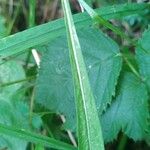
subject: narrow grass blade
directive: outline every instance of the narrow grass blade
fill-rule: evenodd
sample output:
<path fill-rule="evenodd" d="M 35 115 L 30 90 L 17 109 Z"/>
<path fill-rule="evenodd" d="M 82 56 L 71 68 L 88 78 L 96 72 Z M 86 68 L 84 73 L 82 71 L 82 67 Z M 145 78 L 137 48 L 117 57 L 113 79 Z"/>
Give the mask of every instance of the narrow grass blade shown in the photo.
<path fill-rule="evenodd" d="M 26 50 L 29 48 L 34 47 L 37 45 L 43 44 L 63 34 L 64 34 L 64 32 L 65 28 L 63 19 L 59 19 L 55 21 L 54 21 L 41 25 L 35 27 L 15 34 L 7 37 L 0 40 L 0 56 L 5 57 L 15 54 L 17 54 Z M 126 5 L 121 5 L 102 7 L 101 9 L 97 9 L 96 12 L 106 19 L 119 18 L 132 14 L 143 12 L 147 9 L 149 9 L 150 5 L 148 4 L 124 4 Z M 90 18 L 87 14 L 88 13 L 79 13 L 81 14 L 74 15 L 74 20 L 77 28 L 81 28 L 87 26 L 92 25 L 92 22 Z"/>
<path fill-rule="evenodd" d="M 106 27 L 113 31 L 115 33 L 119 35 L 123 38 L 127 39 L 129 42 L 134 42 L 125 34 L 124 33 L 124 32 L 119 29 L 119 28 L 115 26 L 110 23 L 99 14 L 93 9 L 83 0 L 78 0 L 82 7 L 83 6 L 84 8 L 91 17 L 95 22 L 101 24 Z"/>
<path fill-rule="evenodd" d="M 52 138 L 51 138 L 37 134 L 27 131 L 23 130 L 20 130 L 13 127 L 11 127 L 4 125 L 0 124 L 0 134 L 4 134 L 10 136 L 16 137 L 22 139 L 26 141 L 32 142 L 34 143 L 43 145 L 47 147 L 61 150 L 76 150 L 76 148 L 74 148 L 74 147 L 70 145 L 54 139 Z"/>
<path fill-rule="evenodd" d="M 29 7 L 29 27 L 31 27 L 35 26 L 35 14 L 36 4 L 36 0 L 29 0 L 29 4 L 30 2 Z"/>
<path fill-rule="evenodd" d="M 83 0 L 78 0 L 81 6 L 82 5 L 84 8 L 95 22 L 99 24 L 101 24 L 106 27 L 108 28 L 118 35 L 125 39 L 131 44 L 135 46 L 137 45 L 137 42 L 132 40 L 133 39 L 131 39 L 121 30 L 117 27 L 110 23 L 100 15 L 93 9 Z M 133 73 L 140 78 L 141 78 L 138 72 L 126 57 L 125 60 Z M 141 45 L 140 47 L 143 49 Z"/>
<path fill-rule="evenodd" d="M 66 26 L 68 41 L 70 58 L 72 70 L 72 73 L 74 81 L 74 85 L 76 101 L 77 124 L 78 142 L 78 144 L 79 150 L 99 150 L 97 149 L 103 150 L 104 148 L 102 133 L 97 111 L 94 98 L 91 89 L 86 69 L 81 50 L 80 44 L 78 38 L 73 20 L 71 13 L 69 2 L 68 0 L 62 0 L 62 4 L 64 13 Z"/>

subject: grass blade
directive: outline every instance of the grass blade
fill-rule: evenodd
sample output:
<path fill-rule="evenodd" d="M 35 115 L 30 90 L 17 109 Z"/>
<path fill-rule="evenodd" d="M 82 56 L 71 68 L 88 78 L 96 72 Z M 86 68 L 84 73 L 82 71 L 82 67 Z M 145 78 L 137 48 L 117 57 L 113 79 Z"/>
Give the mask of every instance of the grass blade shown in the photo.
<path fill-rule="evenodd" d="M 29 3 L 29 27 L 34 27 L 35 23 L 35 14 L 36 4 L 36 0 L 30 0 Z"/>
<path fill-rule="evenodd" d="M 0 56 L 5 57 L 15 54 L 17 54 L 29 48 L 33 47 L 37 45 L 43 44 L 63 34 L 64 34 L 65 28 L 64 22 L 63 19 L 59 19 L 55 21 L 54 21 L 41 25 L 35 27 L 15 34 L 7 37 L 0 40 Z M 124 4 L 126 5 L 110 6 L 104 7 L 100 9 L 98 9 L 95 11 L 103 17 L 103 18 L 108 19 L 117 18 L 121 18 L 128 15 L 142 12 L 149 8 L 150 5 L 148 4 Z M 91 19 L 90 18 L 87 14 L 88 13 L 82 13 L 80 14 L 74 15 L 74 20 L 77 28 L 80 28 L 91 25 L 92 23 Z"/>
<path fill-rule="evenodd" d="M 105 26 L 111 30 L 115 33 L 122 37 L 123 38 L 127 39 L 129 42 L 133 42 L 126 34 L 117 27 L 113 25 L 110 23 L 100 15 L 93 9 L 83 0 L 78 0 L 81 6 L 83 6 L 83 7 L 91 17 L 94 21 L 95 23 L 102 24 L 104 26 Z"/>
<path fill-rule="evenodd" d="M 131 44 L 135 46 L 137 45 L 137 42 L 132 40 L 133 39 L 129 39 L 131 38 L 129 37 L 121 30 L 117 27 L 113 25 L 110 23 L 100 15 L 93 9 L 83 0 L 78 0 L 81 6 L 83 6 L 83 7 L 88 13 L 91 17 L 96 23 L 101 24 L 106 27 L 108 28 L 118 35 L 125 39 Z M 141 79 L 140 74 L 138 72 L 130 62 L 127 58 L 124 58 L 127 64 L 131 70 L 137 77 Z M 140 47 L 143 49 L 141 45 Z M 122 56 L 124 57 L 123 54 Z"/>
<path fill-rule="evenodd" d="M 15 137 L 20 138 L 24 140 L 38 144 L 40 144 L 50 148 L 53 148 L 61 150 L 76 150 L 76 148 L 74 148 L 74 147 L 70 145 L 54 139 L 52 138 L 51 138 L 37 134 L 27 131 L 23 130 L 20 130 L 13 127 L 11 127 L 4 125 L 0 124 L 0 134 L 3 134 Z"/>
<path fill-rule="evenodd" d="M 99 150 L 97 149 L 103 150 L 104 148 L 102 133 L 97 111 L 94 98 L 91 89 L 89 82 L 87 73 L 82 54 L 80 45 L 74 24 L 68 0 L 62 0 L 62 4 L 64 13 L 66 26 L 68 41 L 70 57 L 71 65 L 72 69 L 72 73 L 74 81 L 75 92 L 76 102 L 77 122 L 77 127 L 79 150 Z"/>

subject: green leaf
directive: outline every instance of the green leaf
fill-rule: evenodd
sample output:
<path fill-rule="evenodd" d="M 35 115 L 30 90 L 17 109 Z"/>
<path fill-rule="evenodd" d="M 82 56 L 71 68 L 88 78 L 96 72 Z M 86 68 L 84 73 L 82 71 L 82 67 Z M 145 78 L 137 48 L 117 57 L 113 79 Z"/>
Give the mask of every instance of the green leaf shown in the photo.
<path fill-rule="evenodd" d="M 12 84 L 13 85 L 8 84 L 9 83 L 11 83 L 19 79 L 21 79 L 25 78 L 25 73 L 23 68 L 20 64 L 15 61 L 9 61 L 0 66 L 0 119 L 0 123 L 7 125 L 15 126 L 17 128 L 24 128 L 29 129 L 29 109 L 26 103 L 23 102 L 24 98 L 25 91 L 19 89 L 21 88 L 23 84 L 22 83 Z M 6 147 L 10 150 L 25 150 L 27 146 L 28 143 L 25 141 L 23 141 L 18 138 L 12 137 L 5 135 L 1 135 L 0 138 L 0 148 L 2 148 Z M 34 120 L 33 123 L 36 121 L 37 122 L 38 117 L 33 117 Z M 6 85 L 5 83 L 7 83 L 7 84 L 7 86 L 1 86 L 2 85 Z"/>
<path fill-rule="evenodd" d="M 5 57 L 15 54 L 17 54 L 37 45 L 38 45 L 49 42 L 51 40 L 55 39 L 55 38 L 60 36 L 65 33 L 65 28 L 64 21 L 63 19 L 59 19 L 54 21 L 29 29 L 26 30 L 7 37 L 0 40 L 0 56 Z M 104 7 L 96 10 L 96 12 L 106 19 L 119 18 L 121 18 L 128 15 L 133 14 L 139 13 L 144 11 L 149 8 L 150 5 L 148 4 L 126 4 L 124 5 L 120 5 Z M 76 25 L 76 27 L 81 29 L 82 28 L 86 26 L 92 25 L 92 22 L 89 16 L 85 13 L 79 13 L 81 14 L 74 15 L 74 21 Z"/>
<path fill-rule="evenodd" d="M 45 150 L 43 146 L 43 145 L 38 144 L 36 145 L 35 146 L 35 150 Z"/>
<path fill-rule="evenodd" d="M 5 18 L 1 16 L 0 17 L 0 39 L 6 36 L 6 32 L 7 32 L 5 25 Z"/>
<path fill-rule="evenodd" d="M 104 150 L 104 145 L 101 128 L 100 122 L 99 120 L 95 102 L 93 94 L 90 85 L 87 72 L 82 53 L 81 48 L 74 23 L 73 20 L 70 7 L 69 2 L 68 0 L 61 0 L 62 4 L 67 33 L 67 37 L 69 49 L 69 53 L 71 65 L 72 73 L 74 84 L 75 104 L 76 104 L 77 124 L 78 144 L 78 149 L 81 150 L 92 150 L 99 149 Z"/>
<path fill-rule="evenodd" d="M 13 93 L 14 94 L 22 85 L 22 83 L 19 83 L 12 85 L 4 87 L 1 87 L 1 85 L 5 84 L 6 83 L 12 82 L 20 79 L 20 80 L 25 78 L 25 73 L 23 68 L 20 64 L 15 61 L 9 61 L 7 62 L 2 65 L 0 65 L 0 92 L 0 97 L 11 97 Z"/>
<path fill-rule="evenodd" d="M 150 91 L 150 43 L 149 45 L 150 41 L 150 26 L 149 29 L 144 32 L 141 39 L 139 40 L 136 50 L 136 58 L 139 65 L 140 74 L 141 74 L 144 80 L 147 84 L 149 88 Z"/>
<path fill-rule="evenodd" d="M 37 82 L 36 95 L 36 100 L 43 105 L 53 111 L 57 113 L 63 113 L 67 118 L 68 124 L 65 126 L 72 129 L 75 127 L 75 108 L 74 101 L 73 86 L 70 66 L 68 49 L 67 44 L 66 37 L 62 37 L 58 38 L 52 42 L 47 45 L 47 50 L 42 58 L 41 67 L 38 78 Z M 121 67 L 121 58 L 119 55 L 119 49 L 116 43 L 108 37 L 98 30 L 93 28 L 82 29 L 82 31 L 78 31 L 78 36 L 80 41 L 81 47 L 85 62 L 91 85 L 99 114 L 101 114 L 107 105 L 107 103 L 111 103 L 111 98 L 115 93 L 115 87 L 119 74 Z"/>
<path fill-rule="evenodd" d="M 28 120 L 27 122 L 28 116 L 27 117 L 25 113 L 27 113 L 25 110 L 23 114 L 22 112 L 23 110 L 26 105 L 22 103 L 17 103 L 17 105 L 15 106 L 10 103 L 10 98 L 9 100 L 1 98 L 0 99 L 0 122 L 1 124 L 10 125 L 21 128 L 28 128 L 29 130 Z M 6 147 L 10 150 L 25 150 L 27 146 L 27 142 L 24 141 L 18 138 L 12 137 L 10 137 L 6 135 L 1 135 L 0 138 L 0 148 Z"/>
<path fill-rule="evenodd" d="M 76 150 L 76 148 L 74 148 L 74 147 L 70 145 L 54 139 L 44 136 L 41 136 L 43 135 L 33 133 L 24 129 L 21 129 L 21 130 L 14 127 L 7 126 L 2 124 L 0 124 L 0 134 L 3 135 L 3 134 L 6 135 L 13 137 L 16 137 L 26 141 L 32 142 L 38 144 L 44 145 L 44 146 L 57 149 L 62 150 Z"/>
<path fill-rule="evenodd" d="M 18 127 L 30 128 L 29 127 L 28 122 L 26 121 L 28 117 L 24 115 L 26 114 L 22 112 L 25 105 L 17 102 L 16 99 L 17 95 L 15 98 L 15 103 L 17 103 L 18 104 L 14 104 L 13 101 L 12 97 L 13 97 L 15 92 L 19 90 L 22 85 L 22 83 L 18 83 L 18 84 L 5 87 L 0 87 L 0 123 L 2 123 L 6 125 L 12 125 Z M 0 65 L 0 85 L 10 82 L 15 81 L 19 79 L 25 78 L 25 73 L 22 66 L 14 61 L 10 61 L 2 65 Z M 6 147 L 10 150 L 25 150 L 27 146 L 27 142 L 25 142 L 19 139 L 12 137 L 8 137 L 7 135 L 4 135 L 0 136 L 0 148 L 2 148 Z"/>
<path fill-rule="evenodd" d="M 120 86 L 118 93 L 120 93 L 118 95 L 112 104 L 102 116 L 101 122 L 102 122 L 103 135 L 105 140 L 105 142 L 107 142 L 111 141 L 116 138 L 119 131 L 123 131 L 126 135 L 135 140 L 139 140 L 143 139 L 146 135 L 146 132 L 148 128 L 148 120 L 149 116 L 148 105 L 148 97 L 146 88 L 144 84 L 134 75 L 130 73 L 124 73 L 121 81 Z"/>
<path fill-rule="evenodd" d="M 132 43 L 134 42 L 122 31 L 117 27 L 112 24 L 104 18 L 99 14 L 92 8 L 83 0 L 78 0 L 81 6 L 85 7 L 84 8 L 91 17 L 93 20 L 95 24 L 99 24 L 104 26 L 105 27 L 106 27 L 111 30 L 118 35 Z"/>

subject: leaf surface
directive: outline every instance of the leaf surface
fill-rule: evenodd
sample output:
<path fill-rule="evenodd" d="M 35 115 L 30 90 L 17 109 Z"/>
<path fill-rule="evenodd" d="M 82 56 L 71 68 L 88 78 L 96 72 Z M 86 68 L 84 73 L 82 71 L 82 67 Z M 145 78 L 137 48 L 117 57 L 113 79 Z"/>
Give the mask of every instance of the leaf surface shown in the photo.
<path fill-rule="evenodd" d="M 25 78 L 25 73 L 23 68 L 20 64 L 15 61 L 9 61 L 1 65 L 0 66 L 0 97 L 7 97 L 5 96 L 9 97 L 15 93 L 22 85 L 22 83 L 20 83 L 4 87 L 1 87 L 2 84 L 3 86 L 3 84 L 15 81 L 20 80 Z"/>
<path fill-rule="evenodd" d="M 36 134 L 32 132 L 28 131 L 24 129 L 21 130 L 15 127 L 10 126 L 6 126 L 2 124 L 0 124 L 0 134 L 3 135 L 3 134 L 13 137 L 11 136 L 18 138 L 23 139 L 21 140 L 32 142 L 37 144 L 41 144 L 47 147 L 52 148 L 58 149 L 61 150 L 76 150 L 76 148 L 70 145 L 60 141 L 56 140 L 52 138 L 49 138 L 45 136 L 39 135 L 41 134 Z"/>
<path fill-rule="evenodd" d="M 73 83 L 71 73 L 71 68 L 70 66 L 68 48 L 66 38 L 65 36 L 58 38 L 52 42 L 47 45 L 47 50 L 42 58 L 41 67 L 39 74 L 38 81 L 37 79 L 36 98 L 37 102 L 41 103 L 41 104 L 57 113 L 61 113 L 65 115 L 70 123 L 68 123 L 68 127 L 73 129 L 75 122 L 75 109 L 73 89 Z M 111 102 L 111 98 L 115 93 L 115 87 L 119 74 L 121 67 L 121 58 L 119 54 L 119 49 L 116 43 L 97 29 L 90 28 L 82 29 L 82 31 L 78 31 L 78 35 L 88 74 L 91 85 L 99 114 L 106 108 L 107 104 Z"/>
<path fill-rule="evenodd" d="M 27 122 L 28 117 L 27 114 L 24 114 L 20 111 L 23 111 L 23 107 L 27 106 L 26 105 L 22 103 L 21 106 L 18 102 L 17 104 L 21 108 L 17 109 L 17 107 L 12 105 L 9 101 L 10 101 L 10 99 L 8 100 L 1 98 L 0 99 L 0 122 L 1 124 L 14 126 L 20 128 L 29 128 L 28 121 Z M 8 147 L 8 150 L 25 150 L 27 146 L 27 142 L 24 141 L 19 139 L 20 138 L 11 137 L 3 134 L 3 135 L 0 136 L 0 148 Z M 23 113 L 27 113 L 26 111 Z M 1 134 L 1 130 L 0 132 Z"/>
<path fill-rule="evenodd" d="M 148 98 L 147 91 L 145 86 L 137 77 L 130 73 L 125 73 L 123 76 L 120 84 L 119 93 L 115 100 L 114 100 L 112 104 L 102 116 L 101 122 L 102 122 L 103 135 L 105 140 L 105 142 L 107 142 L 111 141 L 116 138 L 119 132 L 119 131 L 123 131 L 126 135 L 135 140 L 139 140 L 143 139 L 146 135 L 147 134 L 146 132 L 148 128 L 148 120 L 149 116 L 148 105 Z"/>
<path fill-rule="evenodd" d="M 69 0 L 61 0 L 63 9 L 66 28 L 67 34 L 67 39 L 69 48 L 69 52 L 71 67 L 73 80 L 74 86 L 73 84 L 75 98 L 75 102 L 77 118 L 77 125 L 78 145 L 78 149 L 81 150 L 92 150 L 99 149 L 104 150 L 104 143 L 102 134 L 101 125 L 99 120 L 94 97 L 91 88 L 85 64 L 83 57 L 79 40 L 74 23 L 73 19 L 69 2 Z"/>
<path fill-rule="evenodd" d="M 148 29 L 143 33 L 142 37 L 139 41 L 136 49 L 136 58 L 139 65 L 139 69 L 141 74 L 143 78 L 147 84 L 149 88 L 149 92 L 150 90 L 150 26 L 149 29 Z"/>
<path fill-rule="evenodd" d="M 20 79 L 24 79 L 25 77 L 25 73 L 23 68 L 21 64 L 20 64 L 15 61 L 9 61 L 5 63 L 0 65 L 0 123 L 5 125 L 9 125 L 14 126 L 20 128 L 28 128 L 29 130 L 29 124 L 28 119 L 29 113 L 28 115 L 29 110 L 27 105 L 26 104 L 22 102 L 23 101 L 24 97 L 24 92 L 25 91 L 21 92 L 19 90 L 23 84 L 21 83 L 16 84 L 3 87 L 1 85 L 5 85 L 3 84 L 8 83 L 19 80 Z M 6 135 L 1 135 L 0 138 L 0 148 L 8 147 L 8 150 L 25 150 L 27 146 L 27 142 L 21 140 L 13 137 L 10 137 Z M 20 99 L 21 98 L 22 101 L 21 102 Z"/>

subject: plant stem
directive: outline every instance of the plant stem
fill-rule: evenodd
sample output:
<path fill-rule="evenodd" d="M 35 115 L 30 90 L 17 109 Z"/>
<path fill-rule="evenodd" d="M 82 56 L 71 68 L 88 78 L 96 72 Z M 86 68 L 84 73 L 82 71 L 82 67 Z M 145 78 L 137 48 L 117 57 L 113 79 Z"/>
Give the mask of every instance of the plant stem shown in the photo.
<path fill-rule="evenodd" d="M 118 147 L 117 150 L 124 150 L 128 139 L 126 135 L 124 133 L 122 136 Z"/>
<path fill-rule="evenodd" d="M 133 73 L 140 79 L 141 79 L 141 76 L 132 64 L 127 58 L 128 57 L 126 57 L 122 55 L 123 57 L 123 58 Z"/>
<path fill-rule="evenodd" d="M 83 0 L 78 0 L 80 4 L 84 7 L 87 12 L 91 17 L 94 21 L 94 23 L 103 25 L 104 26 L 111 30 L 118 35 L 125 39 L 130 43 L 134 43 L 134 41 L 129 38 L 126 34 L 117 27 L 108 22 L 107 20 L 103 18 L 100 14 L 96 13 L 96 11 L 95 11 Z"/>
<path fill-rule="evenodd" d="M 34 79 L 35 79 L 36 76 L 32 76 L 28 77 L 24 79 L 19 80 L 6 83 L 0 84 L 0 87 L 4 87 L 12 85 L 19 83 L 28 81 Z"/>
<path fill-rule="evenodd" d="M 31 129 L 32 127 L 32 122 L 33 114 L 34 102 L 35 96 L 34 98 L 35 90 L 35 86 L 32 91 L 31 99 L 30 106 L 29 118 L 29 122 Z"/>
<path fill-rule="evenodd" d="M 137 46 L 137 45 L 140 46 L 141 49 L 145 51 L 144 48 L 135 41 L 134 41 L 128 37 L 125 33 L 118 28 L 112 24 L 110 23 L 99 14 L 98 14 L 83 0 L 78 0 L 79 2 L 85 9 L 94 21 L 95 22 L 100 24 L 106 27 L 111 30 L 118 35 L 125 39 L 132 45 Z M 141 79 L 141 77 L 137 70 L 135 68 L 131 63 L 126 57 L 122 55 L 125 61 L 129 67 L 136 76 Z"/>
<path fill-rule="evenodd" d="M 35 25 L 35 16 L 36 4 L 36 0 L 29 0 L 29 15 L 28 16 L 29 20 L 28 18 L 29 26 L 28 24 L 29 28 L 36 26 Z M 27 56 L 25 68 L 29 67 L 28 66 L 28 64 L 30 60 L 32 54 L 31 51 L 29 51 Z"/>
<path fill-rule="evenodd" d="M 35 26 L 35 14 L 36 4 L 36 0 L 29 0 L 29 27 L 31 27 Z"/>

